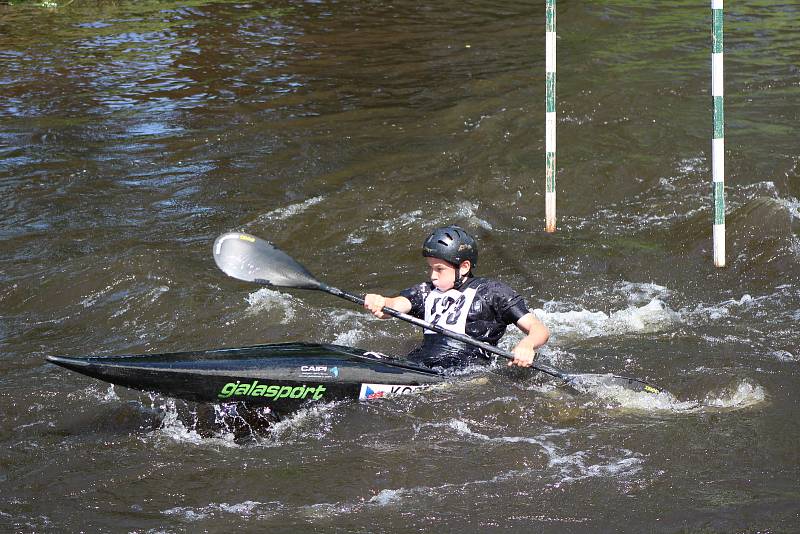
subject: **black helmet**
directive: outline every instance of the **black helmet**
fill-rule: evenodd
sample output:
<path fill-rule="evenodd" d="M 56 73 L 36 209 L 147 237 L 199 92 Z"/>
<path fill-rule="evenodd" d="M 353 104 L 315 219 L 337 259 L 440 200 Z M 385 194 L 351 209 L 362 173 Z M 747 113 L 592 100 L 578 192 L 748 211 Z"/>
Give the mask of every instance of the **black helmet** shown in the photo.
<path fill-rule="evenodd" d="M 457 267 L 464 261 L 470 261 L 473 267 L 477 264 L 478 254 L 477 244 L 474 238 L 459 226 L 453 225 L 445 227 L 437 228 L 429 235 L 423 244 L 423 256 L 437 258 L 445 261 Z"/>

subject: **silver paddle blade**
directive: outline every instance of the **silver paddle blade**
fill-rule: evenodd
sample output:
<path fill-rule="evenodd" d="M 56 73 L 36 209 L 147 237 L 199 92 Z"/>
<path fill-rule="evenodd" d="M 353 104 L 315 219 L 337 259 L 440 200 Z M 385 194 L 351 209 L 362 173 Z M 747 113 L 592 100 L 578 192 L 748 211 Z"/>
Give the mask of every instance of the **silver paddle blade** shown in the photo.
<path fill-rule="evenodd" d="M 213 249 L 214 258 L 218 267 L 229 276 L 240 280 L 278 287 L 286 287 L 304 289 L 320 289 L 321 283 L 299 263 L 269 242 L 248 234 L 239 232 L 231 232 L 219 236 L 215 241 Z"/>

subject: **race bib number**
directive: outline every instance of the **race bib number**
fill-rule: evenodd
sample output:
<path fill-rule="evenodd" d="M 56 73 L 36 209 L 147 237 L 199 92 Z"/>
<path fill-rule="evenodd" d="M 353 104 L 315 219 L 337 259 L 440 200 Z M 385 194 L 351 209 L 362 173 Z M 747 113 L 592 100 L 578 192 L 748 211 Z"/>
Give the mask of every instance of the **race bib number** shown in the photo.
<path fill-rule="evenodd" d="M 452 288 L 445 293 L 435 289 L 425 299 L 425 321 L 454 332 L 465 334 L 466 320 L 476 294 L 476 290 L 468 287 L 463 293 Z M 425 334 L 436 334 L 430 330 L 425 330 Z"/>

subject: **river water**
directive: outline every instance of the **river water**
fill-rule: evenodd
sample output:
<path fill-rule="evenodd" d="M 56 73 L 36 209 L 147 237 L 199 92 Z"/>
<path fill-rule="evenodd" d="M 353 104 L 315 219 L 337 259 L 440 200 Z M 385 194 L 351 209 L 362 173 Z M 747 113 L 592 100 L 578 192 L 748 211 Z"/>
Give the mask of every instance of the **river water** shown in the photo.
<path fill-rule="evenodd" d="M 791 532 L 800 531 L 800 346 L 800 25 L 798 4 L 748 0 L 725 6 L 727 268 L 711 265 L 710 2 L 560 2 L 558 16 L 558 233 L 544 234 L 544 3 L 365 1 L 252 2 L 164 1 L 75 1 L 56 10 L 25 4 L 0 9 L 0 531 L 199 532 L 248 531 Z M 632 375 L 660 385 L 671 394 L 568 393 L 527 371 L 509 373 L 500 366 L 448 389 L 374 402 L 317 405 L 243 437 L 222 424 L 206 426 L 202 414 L 214 410 L 98 382 L 45 363 L 45 356 L 175 351 L 285 341 L 317 341 L 403 354 L 421 337 L 416 329 L 396 321 L 379 321 L 328 295 L 261 289 L 225 277 L 213 264 L 210 245 L 223 231 L 244 230 L 276 242 L 323 280 L 342 289 L 391 293 L 419 281 L 425 274 L 418 248 L 432 226 L 457 222 L 474 232 L 482 249 L 479 271 L 515 286 L 553 334 L 541 360 L 568 370 Z M 511 331 L 501 345 L 510 348 L 520 335 Z"/>

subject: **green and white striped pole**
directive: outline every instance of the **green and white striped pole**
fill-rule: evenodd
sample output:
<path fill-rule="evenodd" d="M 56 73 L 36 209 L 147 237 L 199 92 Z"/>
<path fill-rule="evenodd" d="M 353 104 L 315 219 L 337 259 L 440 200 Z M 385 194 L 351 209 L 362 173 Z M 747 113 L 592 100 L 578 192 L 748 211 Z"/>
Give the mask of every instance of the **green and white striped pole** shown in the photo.
<path fill-rule="evenodd" d="M 551 233 L 556 231 L 556 191 L 555 187 L 556 177 L 556 121 L 555 102 L 556 74 L 556 21 L 555 0 L 546 0 L 546 131 L 545 135 L 546 163 L 546 231 Z"/>
<path fill-rule="evenodd" d="M 725 267 L 725 212 L 724 189 L 724 115 L 723 100 L 724 96 L 723 83 L 724 79 L 723 70 L 723 0 L 711 0 L 712 14 L 712 82 L 713 116 L 712 165 L 714 214 L 713 235 L 713 249 L 714 263 L 716 267 Z"/>

